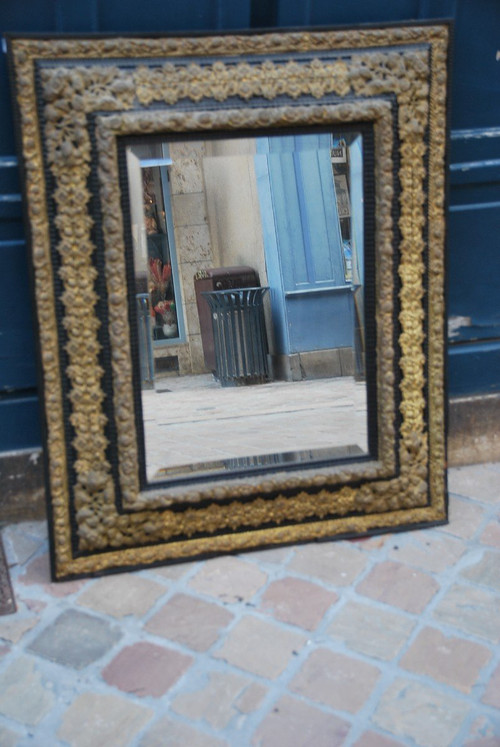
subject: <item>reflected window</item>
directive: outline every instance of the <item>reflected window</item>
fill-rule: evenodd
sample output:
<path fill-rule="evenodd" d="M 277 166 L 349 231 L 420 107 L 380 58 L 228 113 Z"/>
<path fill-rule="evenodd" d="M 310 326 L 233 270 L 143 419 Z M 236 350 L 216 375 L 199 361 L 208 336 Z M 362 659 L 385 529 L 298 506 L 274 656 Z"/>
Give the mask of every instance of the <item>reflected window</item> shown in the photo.
<path fill-rule="evenodd" d="M 138 145 L 128 149 L 127 156 L 128 161 L 129 187 L 131 196 L 132 230 L 136 295 L 138 304 L 139 319 L 143 327 L 147 326 L 145 348 L 172 343 L 178 343 L 184 339 L 184 330 L 170 198 L 169 172 L 172 162 L 168 154 L 168 145 L 151 143 Z M 146 314 L 148 318 L 145 326 Z"/>
<path fill-rule="evenodd" d="M 144 202 L 144 213 L 147 247 L 147 289 L 153 324 L 152 329 L 153 337 L 155 341 L 179 339 L 179 327 L 177 319 L 177 305 L 173 280 L 172 259 L 172 248 L 166 222 L 165 198 L 162 182 L 162 167 L 158 165 L 142 167 L 142 179 Z"/>

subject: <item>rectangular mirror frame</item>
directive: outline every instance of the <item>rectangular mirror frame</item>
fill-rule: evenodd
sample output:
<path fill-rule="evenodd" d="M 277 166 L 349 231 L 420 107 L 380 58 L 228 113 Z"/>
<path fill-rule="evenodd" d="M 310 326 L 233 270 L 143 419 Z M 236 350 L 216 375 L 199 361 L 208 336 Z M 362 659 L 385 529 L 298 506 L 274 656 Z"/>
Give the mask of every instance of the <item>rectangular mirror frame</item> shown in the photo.
<path fill-rule="evenodd" d="M 449 25 L 439 24 L 209 36 L 45 37 L 12 35 L 8 41 L 18 129 L 37 321 L 53 578 L 59 579 L 279 544 L 357 535 L 444 523 L 447 515 L 445 455 L 444 324 L 445 206 Z M 228 475 L 227 479 L 158 487 L 141 485 L 133 350 L 126 275 L 123 205 L 120 192 L 119 138 L 150 134 L 256 131 L 305 127 L 336 128 L 344 124 L 369 123 L 374 129 L 375 231 L 375 371 L 377 453 L 365 460 L 289 469 L 272 467 L 265 473 Z"/>

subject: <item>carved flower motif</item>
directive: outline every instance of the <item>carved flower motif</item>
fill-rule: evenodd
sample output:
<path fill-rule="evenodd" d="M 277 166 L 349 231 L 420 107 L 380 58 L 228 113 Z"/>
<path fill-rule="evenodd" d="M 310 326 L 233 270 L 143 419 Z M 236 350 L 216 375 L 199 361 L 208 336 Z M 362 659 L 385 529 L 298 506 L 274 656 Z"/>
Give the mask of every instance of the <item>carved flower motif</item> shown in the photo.
<path fill-rule="evenodd" d="M 151 104 L 154 99 L 154 95 L 151 83 L 152 71 L 145 66 L 141 65 L 136 68 L 133 76 L 136 94 L 138 101 L 142 104 L 147 106 L 147 105 Z"/>

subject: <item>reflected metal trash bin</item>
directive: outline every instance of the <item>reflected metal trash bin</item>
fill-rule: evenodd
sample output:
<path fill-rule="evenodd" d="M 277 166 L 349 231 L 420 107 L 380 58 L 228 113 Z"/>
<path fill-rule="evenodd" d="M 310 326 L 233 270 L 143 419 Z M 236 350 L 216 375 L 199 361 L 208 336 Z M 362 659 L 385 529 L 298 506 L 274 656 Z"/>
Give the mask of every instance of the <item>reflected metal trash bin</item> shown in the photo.
<path fill-rule="evenodd" d="M 270 379 L 267 338 L 264 314 L 263 299 L 269 288 L 264 286 L 203 292 L 211 311 L 215 349 L 215 376 L 223 386 L 237 386 L 264 383 Z"/>
<path fill-rule="evenodd" d="M 251 267 L 239 265 L 204 269 L 197 272 L 194 278 L 194 287 L 199 320 L 204 359 L 206 368 L 214 373 L 216 368 L 215 355 L 215 346 L 213 334 L 213 328 L 210 309 L 207 301 L 203 293 L 218 290 L 239 289 L 253 287 L 258 287 L 260 283 L 257 271 Z"/>

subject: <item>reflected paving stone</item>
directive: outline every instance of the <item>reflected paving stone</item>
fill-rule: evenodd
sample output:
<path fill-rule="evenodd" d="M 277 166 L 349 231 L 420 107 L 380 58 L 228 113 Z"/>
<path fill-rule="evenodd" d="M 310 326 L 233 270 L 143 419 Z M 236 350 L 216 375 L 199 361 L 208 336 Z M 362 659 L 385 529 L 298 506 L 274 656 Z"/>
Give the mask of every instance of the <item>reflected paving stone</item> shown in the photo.
<path fill-rule="evenodd" d="M 107 665 L 102 674 L 105 681 L 123 691 L 135 694 L 140 697 L 149 696 L 158 697 L 162 695 L 180 678 L 193 662 L 193 658 L 173 650 L 164 648 L 147 642 L 139 642 L 125 648 Z"/>
<path fill-rule="evenodd" d="M 460 575 L 464 578 L 475 583 L 489 587 L 500 593 L 500 554 L 493 552 L 485 552 L 481 560 L 475 564 L 463 570 Z"/>
<path fill-rule="evenodd" d="M 438 681 L 452 686 L 466 693 L 470 692 L 475 684 L 481 670 L 491 658 L 489 650 L 483 646 L 457 637 L 447 637 L 437 630 L 432 628 L 425 628 L 420 633 L 410 648 L 402 658 L 400 663 L 403 668 L 422 674 L 427 675 Z"/>
<path fill-rule="evenodd" d="M 273 709 L 264 719 L 254 733 L 252 744 L 256 747 L 327 747 L 339 747 L 344 744 L 351 725 L 335 715 L 327 713 L 298 699 L 289 696 L 285 696 L 278 701 Z"/>
<path fill-rule="evenodd" d="M 26 657 L 20 657 L 11 664 L 0 676 L 0 713 L 21 723 L 34 726 L 50 711 L 54 704 L 54 697 L 52 693 L 44 684 L 41 676 L 36 668 L 34 660 Z"/>
<path fill-rule="evenodd" d="M 319 579 L 324 582 L 336 586 L 347 586 L 354 582 L 366 566 L 367 558 L 363 552 L 350 544 L 342 542 L 338 543 L 323 543 L 307 545 L 303 547 L 297 548 L 288 568 L 298 573 Z"/>
<path fill-rule="evenodd" d="M 436 620 L 449 624 L 462 631 L 496 643 L 500 642 L 500 600 L 497 595 L 469 586 L 454 584 L 435 608 L 433 615 Z"/>
<path fill-rule="evenodd" d="M 299 694 L 333 708 L 355 713 L 360 710 L 371 693 L 380 675 L 380 671 L 375 667 L 353 658 L 323 648 L 317 650 L 312 653 L 290 684 L 290 689 Z"/>
<path fill-rule="evenodd" d="M 408 638 L 415 625 L 413 621 L 397 613 L 379 609 L 372 605 L 355 602 L 348 602 L 337 614 L 328 629 L 328 634 L 334 638 L 344 641 L 350 649 L 383 660 L 391 660 L 396 656 Z"/>
<path fill-rule="evenodd" d="M 106 694 L 84 693 L 78 697 L 65 712 L 57 736 L 74 747 L 124 747 L 130 743 L 138 732 L 148 723 L 154 714 L 151 709 L 138 705 L 127 699 L 118 696 Z"/>
<path fill-rule="evenodd" d="M 398 549 L 393 548 L 389 556 L 393 560 L 416 566 L 426 571 L 440 573 L 456 563 L 466 550 L 463 543 L 457 539 L 450 537 L 442 537 L 433 532 L 424 532 L 410 539 L 404 544 L 395 543 Z"/>
<path fill-rule="evenodd" d="M 140 747 L 229 747 L 228 742 L 204 733 L 192 727 L 165 717 L 160 720 L 151 728 L 147 732 L 140 742 Z"/>
<path fill-rule="evenodd" d="M 213 656 L 254 674 L 272 679 L 278 677 L 286 668 L 292 656 L 296 655 L 305 643 L 305 637 L 297 633 L 292 632 L 279 627 L 273 623 L 269 623 L 249 616 L 242 619 L 228 634 L 222 647 Z"/>
<path fill-rule="evenodd" d="M 237 704 L 240 698 L 254 683 L 246 677 L 226 672 L 211 672 L 208 676 L 208 680 L 202 688 L 192 692 L 179 694 L 173 702 L 172 707 L 175 712 L 186 717 L 191 720 L 204 720 L 215 729 L 222 729 L 226 727 L 234 716 L 239 713 L 251 711 L 242 711 Z M 255 691 L 251 694 L 247 694 L 247 708 L 253 703 L 253 707 L 249 710 L 255 710 L 267 690 L 260 685 L 260 699 Z"/>
<path fill-rule="evenodd" d="M 106 621 L 79 611 L 67 610 L 60 615 L 52 624 L 45 628 L 29 646 L 29 650 L 45 658 L 60 664 L 77 669 L 81 669 L 100 658 L 112 648 L 122 637 L 120 630 Z"/>
<path fill-rule="evenodd" d="M 218 605 L 183 594 L 176 594 L 153 616 L 145 626 L 146 631 L 183 644 L 196 651 L 207 651 L 218 638 L 222 630 L 226 628 L 233 619 L 233 614 Z"/>
<path fill-rule="evenodd" d="M 494 672 L 487 686 L 484 694 L 481 701 L 496 708 L 500 709 L 500 664 Z"/>
<path fill-rule="evenodd" d="M 137 575 L 127 574 L 122 574 L 99 579 L 81 593 L 78 599 L 78 604 L 117 618 L 124 617 L 128 615 L 142 616 L 147 613 L 160 596 L 166 593 L 165 587 L 160 584 Z"/>
<path fill-rule="evenodd" d="M 338 597 L 334 592 L 330 592 L 315 584 L 298 578 L 286 577 L 270 584 L 263 597 L 261 604 L 261 609 L 272 614 L 275 619 L 313 631 L 318 625 L 331 605 L 337 601 Z"/>
<path fill-rule="evenodd" d="M 422 612 L 439 588 L 438 584 L 433 578 L 422 572 L 400 563 L 386 561 L 376 565 L 357 587 L 358 593 L 399 608 L 412 613 L 418 613 Z"/>
<path fill-rule="evenodd" d="M 267 575 L 255 565 L 231 556 L 208 560 L 200 570 L 189 583 L 190 587 L 201 593 L 216 597 L 224 602 L 230 603 L 240 601 L 249 601 L 259 589 L 267 583 Z"/>
<path fill-rule="evenodd" d="M 486 502 L 491 503 L 500 502 L 500 480 L 498 472 L 492 469 L 489 469 L 487 465 L 470 465 L 472 466 L 457 467 L 449 470 L 448 477 L 449 492 L 459 495 L 476 499 L 482 502 Z"/>
<path fill-rule="evenodd" d="M 372 720 L 382 728 L 397 736 L 410 738 L 423 747 L 442 747 L 452 744 L 460 729 L 468 710 L 462 700 L 456 699 L 419 683 L 406 680 L 397 679 L 382 696 Z"/>
<path fill-rule="evenodd" d="M 471 539 L 475 534 L 483 520 L 484 510 L 481 506 L 450 494 L 449 501 L 449 516 L 450 520 L 449 524 L 441 527 L 441 531 L 466 539 Z"/>

